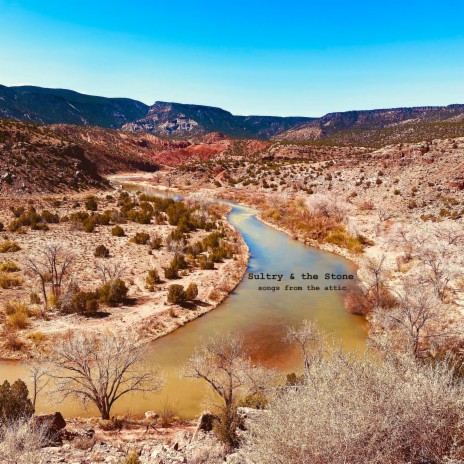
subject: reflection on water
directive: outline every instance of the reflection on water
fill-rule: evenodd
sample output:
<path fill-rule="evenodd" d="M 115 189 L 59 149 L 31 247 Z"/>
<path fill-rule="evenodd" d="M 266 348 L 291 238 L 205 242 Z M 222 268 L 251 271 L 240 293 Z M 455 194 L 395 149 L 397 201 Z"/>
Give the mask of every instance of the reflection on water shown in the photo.
<path fill-rule="evenodd" d="M 242 335 L 250 348 L 252 358 L 255 362 L 287 372 L 301 370 L 301 361 L 297 350 L 282 341 L 286 325 L 300 325 L 305 318 L 316 321 L 321 330 L 340 339 L 345 349 L 358 351 L 364 349 L 366 336 L 366 327 L 363 319 L 348 313 L 343 307 L 343 292 L 326 290 L 306 291 L 308 285 L 323 287 L 331 285 L 346 285 L 346 281 L 324 280 L 324 273 L 355 274 L 355 269 L 348 261 L 334 255 L 309 248 L 259 221 L 248 207 L 234 205 L 228 219 L 243 236 L 249 247 L 251 257 L 247 273 L 237 288 L 218 308 L 168 335 L 152 343 L 147 363 L 159 364 L 167 374 L 168 382 L 163 392 L 158 394 L 128 396 L 115 405 L 113 414 L 122 414 L 130 411 L 135 414 L 141 414 L 148 410 L 156 410 L 167 400 L 177 403 L 184 415 L 191 416 L 200 413 L 207 390 L 201 381 L 184 379 L 179 376 L 179 368 L 188 358 L 196 346 L 213 333 L 228 332 Z M 79 415 L 96 415 L 96 410 L 83 411 L 80 406 L 71 402 L 56 405 L 54 400 L 42 399 L 38 408 L 41 412 L 59 410 L 66 416 Z M 13 380 L 24 375 L 24 370 L 20 365 L 12 363 L 2 363 L 0 381 L 6 378 Z M 248 279 L 248 272 L 259 273 L 284 274 L 282 281 Z M 320 280 L 301 280 L 301 273 L 318 274 Z M 258 291 L 259 286 L 280 287 L 275 291 Z M 286 285 L 303 287 L 303 291 L 284 290 Z M 291 272 L 295 277 L 294 281 L 289 279 Z"/>

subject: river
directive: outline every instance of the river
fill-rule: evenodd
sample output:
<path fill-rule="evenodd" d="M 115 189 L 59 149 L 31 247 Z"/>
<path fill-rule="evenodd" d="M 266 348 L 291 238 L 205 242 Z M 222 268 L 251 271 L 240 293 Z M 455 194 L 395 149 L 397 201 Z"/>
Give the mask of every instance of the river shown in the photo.
<path fill-rule="evenodd" d="M 350 314 L 343 307 L 344 291 L 323 289 L 330 286 L 334 287 L 354 285 L 355 281 L 324 279 L 326 273 L 342 275 L 357 275 L 352 263 L 336 255 L 308 247 L 258 220 L 251 208 L 234 204 L 227 220 L 241 233 L 250 250 L 250 260 L 246 274 L 238 286 L 219 307 L 170 334 L 151 343 L 147 364 L 157 363 L 167 375 L 167 383 L 162 393 L 145 395 L 135 394 L 124 397 L 115 404 L 111 414 L 129 413 L 140 416 L 147 410 L 157 410 L 167 401 L 174 403 L 183 417 L 193 417 L 202 411 L 208 391 L 203 381 L 182 378 L 179 374 L 180 366 L 185 363 L 195 348 L 214 333 L 228 332 L 242 335 L 250 349 L 252 360 L 286 373 L 300 371 L 302 364 L 298 350 L 282 341 L 287 325 L 299 326 L 304 319 L 313 320 L 325 334 L 333 336 L 340 341 L 346 350 L 359 351 L 365 348 L 367 329 L 364 319 Z M 65 417 L 98 415 L 96 409 L 83 410 L 80 405 L 72 401 L 57 403 L 55 398 L 41 397 L 37 408 L 39 412 L 61 411 Z M 0 381 L 7 379 L 11 381 L 24 376 L 24 367 L 17 363 L 1 362 L 0 367 Z M 280 274 L 284 276 L 281 281 L 248 279 L 249 273 Z M 301 279 L 303 273 L 320 276 L 318 280 Z M 260 286 L 279 287 L 279 290 L 259 290 Z M 304 290 L 285 290 L 287 285 L 291 287 L 302 287 Z M 308 290 L 307 285 L 320 288 L 320 290 Z M 288 278 L 292 272 L 296 279 Z"/>

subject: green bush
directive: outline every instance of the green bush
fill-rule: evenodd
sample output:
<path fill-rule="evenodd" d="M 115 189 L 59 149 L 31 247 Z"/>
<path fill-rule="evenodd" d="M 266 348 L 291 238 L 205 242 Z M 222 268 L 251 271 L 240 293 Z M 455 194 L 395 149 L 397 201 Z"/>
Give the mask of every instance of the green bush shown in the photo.
<path fill-rule="evenodd" d="M 124 230 L 121 226 L 117 225 L 113 227 L 111 231 L 112 235 L 112 236 L 121 237 L 125 236 L 125 232 Z"/>
<path fill-rule="evenodd" d="M 51 213 L 51 212 L 47 210 L 43 210 L 42 212 L 42 216 L 43 220 L 47 223 L 59 223 L 60 221 L 59 215 L 55 213 Z"/>
<path fill-rule="evenodd" d="M 16 263 L 11 261 L 9 261 L 0 265 L 0 271 L 7 272 L 17 272 L 21 270 L 20 266 Z"/>
<path fill-rule="evenodd" d="M 98 299 L 99 295 L 95 292 L 91 292 L 79 291 L 73 295 L 70 310 L 72 312 L 76 312 L 82 314 L 89 315 L 93 315 L 98 311 L 99 303 Z"/>
<path fill-rule="evenodd" d="M 136 451 L 133 451 L 126 459 L 124 463 L 125 464 L 141 464 L 141 462 L 138 455 Z"/>
<path fill-rule="evenodd" d="M 192 301 L 196 299 L 198 295 L 198 288 L 196 284 L 194 283 L 190 283 L 185 292 L 186 296 L 185 297 L 187 301 Z"/>
<path fill-rule="evenodd" d="M 181 304 L 185 302 L 186 300 L 186 293 L 183 286 L 178 284 L 174 284 L 169 286 L 167 299 L 168 303 L 175 304 Z"/>
<path fill-rule="evenodd" d="M 123 280 L 118 278 L 119 279 L 114 279 L 103 285 L 97 289 L 97 293 L 101 302 L 110 306 L 115 306 L 124 302 L 127 296 L 128 290 Z"/>
<path fill-rule="evenodd" d="M 98 204 L 95 197 L 93 196 L 88 196 L 86 199 L 85 204 L 85 208 L 90 211 L 96 211 L 98 207 Z"/>
<path fill-rule="evenodd" d="M 5 241 L 2 243 L 0 243 L 0 253 L 15 252 L 16 252 L 22 249 L 21 248 L 16 242 L 9 241 Z"/>
<path fill-rule="evenodd" d="M 0 387 L 0 418 L 1 422 L 8 422 L 23 418 L 29 418 L 33 415 L 34 409 L 31 401 L 29 398 L 29 394 L 27 386 L 22 380 L 18 380 L 11 384 L 6 380 Z"/>
<path fill-rule="evenodd" d="M 133 243 L 140 245 L 144 245 L 147 244 L 150 238 L 150 236 L 148 233 L 142 232 L 137 232 L 135 236 L 130 239 L 130 242 Z"/>
<path fill-rule="evenodd" d="M 146 289 L 152 292 L 155 290 L 155 285 L 161 283 L 161 279 L 160 279 L 158 271 L 155 269 L 151 269 L 153 270 L 149 270 L 146 279 Z"/>
<path fill-rule="evenodd" d="M 178 269 L 172 266 L 173 265 L 166 266 L 168 267 L 163 268 L 166 280 L 167 279 L 175 279 L 179 278 Z"/>
<path fill-rule="evenodd" d="M 98 247 L 97 245 L 95 252 L 94 251 L 94 256 L 97 257 L 108 258 L 110 255 L 109 249 L 104 245 L 99 245 Z"/>
<path fill-rule="evenodd" d="M 91 233 L 94 231 L 96 224 L 96 220 L 94 217 L 90 217 L 82 221 L 82 224 L 84 229 L 87 233 Z"/>

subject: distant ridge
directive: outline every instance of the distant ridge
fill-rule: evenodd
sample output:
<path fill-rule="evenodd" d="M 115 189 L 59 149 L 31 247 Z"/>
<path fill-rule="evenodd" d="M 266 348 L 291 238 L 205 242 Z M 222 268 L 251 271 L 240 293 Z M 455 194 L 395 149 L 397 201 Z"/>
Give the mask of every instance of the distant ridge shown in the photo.
<path fill-rule="evenodd" d="M 0 117 L 45 124 L 69 124 L 121 129 L 127 132 L 147 132 L 161 137 L 175 139 L 186 139 L 214 132 L 218 132 L 236 138 L 307 142 L 335 145 L 380 146 L 385 144 L 464 136 L 464 104 L 351 111 L 330 113 L 320 118 L 299 117 L 251 116 L 238 116 L 220 108 L 209 106 L 158 101 L 152 106 L 127 98 L 110 98 L 87 95 L 64 89 L 52 89 L 30 86 L 7 87 L 0 85 Z"/>

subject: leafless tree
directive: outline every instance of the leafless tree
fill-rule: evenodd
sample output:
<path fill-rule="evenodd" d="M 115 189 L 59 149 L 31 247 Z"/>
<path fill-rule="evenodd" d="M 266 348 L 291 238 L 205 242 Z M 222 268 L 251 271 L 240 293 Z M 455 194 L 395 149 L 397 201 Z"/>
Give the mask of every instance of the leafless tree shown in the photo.
<path fill-rule="evenodd" d="M 36 409 L 36 405 L 37 399 L 40 394 L 46 388 L 49 383 L 50 379 L 50 364 L 46 360 L 38 358 L 34 358 L 25 362 L 25 366 L 28 372 L 28 378 L 32 384 L 31 399 L 34 410 Z"/>
<path fill-rule="evenodd" d="M 122 278 L 127 268 L 121 263 L 119 261 L 105 260 L 105 262 L 96 262 L 95 266 L 100 275 L 101 280 L 103 284 L 105 284 L 110 281 L 117 279 Z"/>
<path fill-rule="evenodd" d="M 384 222 L 395 217 L 395 212 L 387 205 L 382 203 L 377 205 L 376 209 L 378 218 L 380 222 Z"/>
<path fill-rule="evenodd" d="M 108 331 L 101 334 L 69 333 L 60 342 L 55 344 L 51 359 L 53 366 L 51 376 L 55 383 L 55 392 L 61 395 L 63 399 L 70 397 L 74 397 L 81 401 L 84 405 L 93 404 L 97 407 L 103 419 L 109 419 L 111 410 L 115 402 L 123 396 L 133 392 L 141 392 L 160 391 L 164 384 L 164 377 L 156 366 L 147 365 L 142 363 L 145 355 L 145 348 L 140 344 L 137 336 L 133 333 L 116 334 Z"/>
<path fill-rule="evenodd" d="M 425 247 L 418 251 L 418 257 L 425 267 L 425 271 L 422 276 L 423 282 L 432 284 L 438 297 L 442 300 L 445 298 L 445 294 L 454 275 L 452 266 L 450 266 L 450 262 L 452 255 L 452 251 L 449 247 L 438 244 L 433 247 L 431 246 Z"/>
<path fill-rule="evenodd" d="M 220 409 L 224 427 L 233 435 L 231 428 L 235 422 L 237 401 L 245 396 L 260 393 L 270 384 L 274 374 L 259 366 L 253 365 L 247 354 L 242 338 L 230 334 L 212 336 L 202 347 L 196 349 L 188 361 L 182 368 L 182 373 L 185 377 L 201 379 L 207 383 L 220 400 L 220 404 L 216 406 Z"/>
<path fill-rule="evenodd" d="M 461 224 L 450 223 L 452 224 L 441 224 L 434 228 L 434 235 L 440 240 L 444 241 L 450 245 L 460 245 L 464 243 L 464 226 Z"/>
<path fill-rule="evenodd" d="M 365 294 L 372 302 L 375 308 L 381 307 L 382 301 L 382 293 L 384 292 L 386 279 L 386 273 L 384 263 L 387 256 L 383 255 L 378 258 L 366 258 L 360 270 L 366 275 L 366 282 L 365 287 L 363 290 Z"/>
<path fill-rule="evenodd" d="M 427 340 L 442 335 L 438 333 L 434 323 L 435 322 L 440 304 L 435 294 L 422 285 L 415 279 L 407 279 L 403 286 L 403 291 L 398 297 L 399 305 L 392 310 L 382 311 L 382 317 L 387 320 L 387 327 L 391 330 L 397 330 L 402 335 L 399 339 L 402 346 L 396 347 L 400 350 L 404 348 L 409 348 L 416 359 L 420 358 L 423 343 Z"/>
<path fill-rule="evenodd" d="M 321 356 L 321 347 L 323 338 L 316 325 L 313 321 L 305 320 L 300 328 L 292 327 L 287 328 L 285 337 L 285 341 L 298 344 L 303 356 L 305 370 L 309 369 L 313 361 Z"/>
<path fill-rule="evenodd" d="M 38 252 L 38 258 L 28 256 L 25 261 L 25 265 L 27 270 L 31 275 L 39 278 L 46 311 L 48 309 L 47 294 L 47 285 L 50 284 L 53 295 L 59 297 L 61 289 L 63 283 L 70 273 L 74 259 L 73 255 L 69 250 L 69 246 L 63 244 L 53 243 L 47 243 Z"/>
<path fill-rule="evenodd" d="M 338 197 L 333 194 L 315 194 L 308 197 L 305 202 L 308 213 L 315 217 L 320 216 L 333 219 L 339 222 L 343 222 L 347 216 L 349 205 Z"/>

